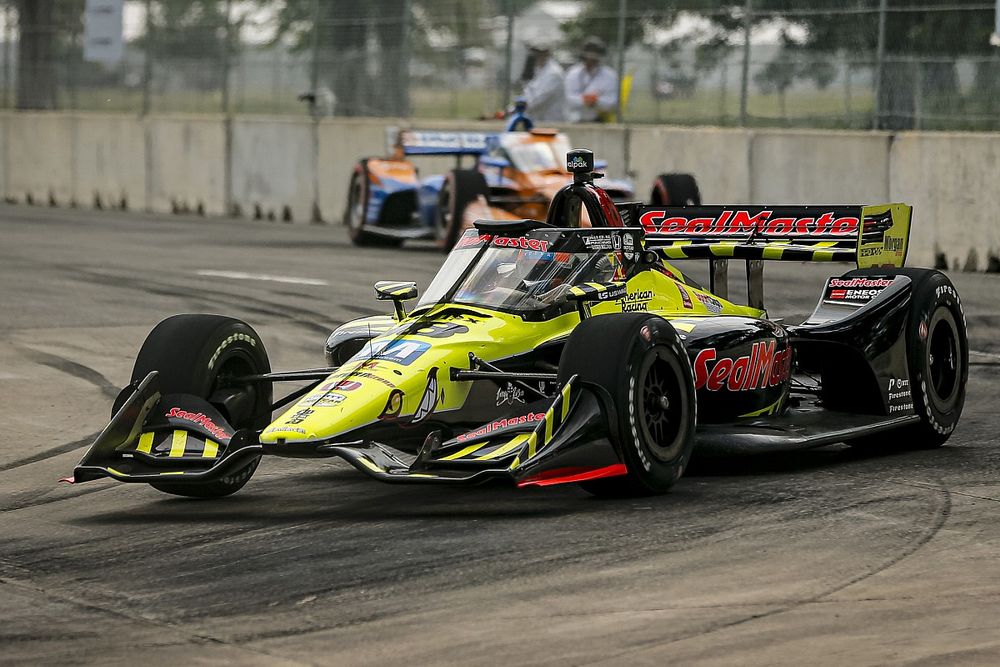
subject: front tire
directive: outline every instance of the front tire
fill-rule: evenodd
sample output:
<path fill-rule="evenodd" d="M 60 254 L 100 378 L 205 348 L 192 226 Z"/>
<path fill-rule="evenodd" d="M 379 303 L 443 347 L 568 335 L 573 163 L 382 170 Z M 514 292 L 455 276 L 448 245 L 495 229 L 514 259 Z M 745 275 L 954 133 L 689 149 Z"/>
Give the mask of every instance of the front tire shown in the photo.
<path fill-rule="evenodd" d="M 612 439 L 629 471 L 626 476 L 583 482 L 581 487 L 597 496 L 610 497 L 653 495 L 667 492 L 684 472 L 693 448 L 697 417 L 693 372 L 683 345 L 673 327 L 662 318 L 642 313 L 594 316 L 582 322 L 572 333 L 564 348 L 560 361 L 559 380 L 564 382 L 574 375 L 604 389 L 613 404 L 616 424 L 609 424 Z"/>
<path fill-rule="evenodd" d="M 132 375 L 133 383 L 141 380 L 152 371 L 157 370 L 161 395 L 179 393 L 195 395 L 212 403 L 235 429 L 260 429 L 266 427 L 271 418 L 272 388 L 268 382 L 235 386 L 224 382 L 224 378 L 271 372 L 269 360 L 262 341 L 254 330 L 242 321 L 223 316 L 202 314 L 175 315 L 162 321 L 148 335 L 136 359 Z M 153 488 L 169 494 L 201 498 L 217 498 L 235 493 L 249 481 L 259 462 L 259 456 L 240 469 L 223 479 L 190 484 L 150 483 Z"/>

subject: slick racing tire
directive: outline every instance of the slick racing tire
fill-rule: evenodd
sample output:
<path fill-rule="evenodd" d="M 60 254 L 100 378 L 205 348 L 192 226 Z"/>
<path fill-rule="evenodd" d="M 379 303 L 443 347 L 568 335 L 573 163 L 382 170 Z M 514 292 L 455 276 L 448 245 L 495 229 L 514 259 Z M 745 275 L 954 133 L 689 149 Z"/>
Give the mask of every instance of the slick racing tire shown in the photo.
<path fill-rule="evenodd" d="M 154 370 L 158 373 L 161 394 L 186 393 L 211 401 L 219 398 L 220 378 L 271 372 L 269 360 L 262 341 L 250 326 L 236 319 L 209 314 L 181 314 L 163 320 L 148 335 L 136 359 L 131 381 L 137 382 Z M 271 419 L 272 388 L 270 383 L 257 383 L 234 388 L 246 395 L 228 404 L 235 406 L 231 412 L 219 402 L 212 403 L 235 429 L 263 429 Z M 220 480 L 189 484 L 151 483 L 157 490 L 176 495 L 201 498 L 216 498 L 229 495 L 244 487 L 260 463 L 258 457 L 241 469 Z"/>
<path fill-rule="evenodd" d="M 461 233 L 462 221 L 465 210 L 479 195 L 488 196 L 489 188 L 483 175 L 476 169 L 462 170 L 455 169 L 449 172 L 446 176 L 439 193 L 438 204 L 435 216 L 435 233 L 439 247 L 446 252 L 452 249 Z"/>
<path fill-rule="evenodd" d="M 381 236 L 364 230 L 364 226 L 367 216 L 369 177 L 365 161 L 361 161 L 355 167 L 350 180 L 344 222 L 348 229 L 349 236 L 353 244 L 359 246 L 381 246 L 396 247 L 402 244 L 402 240 L 393 238 Z"/>
<path fill-rule="evenodd" d="M 576 374 L 581 381 L 601 386 L 612 404 L 614 417 L 609 424 L 610 435 L 628 470 L 628 475 L 580 483 L 584 489 L 597 496 L 612 497 L 651 495 L 667 492 L 683 473 L 692 452 L 696 425 L 696 398 L 692 368 L 683 345 L 673 327 L 665 319 L 644 313 L 602 315 L 586 319 L 572 332 L 562 352 L 559 369 L 559 380 L 561 384 Z"/>
<path fill-rule="evenodd" d="M 918 448 L 934 448 L 946 443 L 958 422 L 964 406 L 969 365 L 969 351 L 965 316 L 957 291 L 947 276 L 933 269 L 901 268 L 897 269 L 861 269 L 848 272 L 845 277 L 891 276 L 904 275 L 911 279 L 911 303 L 905 331 L 907 363 L 910 379 L 909 387 L 915 411 L 920 417 L 920 423 L 898 429 L 890 434 L 863 439 L 850 444 L 890 444 Z"/>
<path fill-rule="evenodd" d="M 650 197 L 651 204 L 658 206 L 701 206 L 701 195 L 696 181 L 693 175 L 680 173 L 660 174 L 655 180 Z"/>

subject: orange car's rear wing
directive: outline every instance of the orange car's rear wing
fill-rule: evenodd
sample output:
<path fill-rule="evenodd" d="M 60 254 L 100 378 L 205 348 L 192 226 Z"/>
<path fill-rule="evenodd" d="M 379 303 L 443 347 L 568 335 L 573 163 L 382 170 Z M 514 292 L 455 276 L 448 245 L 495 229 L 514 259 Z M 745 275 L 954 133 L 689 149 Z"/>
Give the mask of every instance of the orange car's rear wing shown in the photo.
<path fill-rule="evenodd" d="M 626 225 L 644 227 L 647 248 L 658 251 L 668 260 L 703 258 L 711 261 L 712 292 L 725 298 L 727 261 L 731 259 L 746 260 L 751 305 L 757 307 L 762 300 L 762 262 L 768 260 L 801 261 L 835 261 L 854 262 L 859 268 L 880 267 L 903 267 L 907 252 L 912 208 L 904 203 L 876 205 L 782 206 L 748 205 L 680 207 L 652 207 L 640 205 L 621 206 Z"/>

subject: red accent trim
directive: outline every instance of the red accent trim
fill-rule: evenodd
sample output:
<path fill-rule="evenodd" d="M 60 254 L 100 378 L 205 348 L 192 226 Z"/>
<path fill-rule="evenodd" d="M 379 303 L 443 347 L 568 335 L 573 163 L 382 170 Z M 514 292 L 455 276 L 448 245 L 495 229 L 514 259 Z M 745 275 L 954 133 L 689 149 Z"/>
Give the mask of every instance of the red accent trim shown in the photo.
<path fill-rule="evenodd" d="M 544 486 L 585 481 L 602 478 L 626 475 L 628 471 L 625 464 L 619 463 L 600 468 L 591 468 L 579 466 L 559 468 L 542 472 L 524 479 L 517 483 L 518 488 L 526 486 Z"/>
<path fill-rule="evenodd" d="M 624 227 L 624 224 L 616 207 L 613 200 L 602 188 L 591 185 L 592 189 L 596 192 L 599 204 L 604 215 L 608 227 Z"/>
<path fill-rule="evenodd" d="M 64 477 L 59 479 L 58 481 L 59 483 L 63 483 L 74 484 L 75 480 L 74 476 L 67 476 L 69 477 Z"/>

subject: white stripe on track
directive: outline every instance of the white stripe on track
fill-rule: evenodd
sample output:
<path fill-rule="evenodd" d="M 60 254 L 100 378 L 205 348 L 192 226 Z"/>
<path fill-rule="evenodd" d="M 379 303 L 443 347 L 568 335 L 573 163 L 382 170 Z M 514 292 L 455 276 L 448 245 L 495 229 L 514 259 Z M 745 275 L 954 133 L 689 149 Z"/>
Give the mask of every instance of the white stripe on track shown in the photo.
<path fill-rule="evenodd" d="M 265 281 L 294 284 L 318 286 L 325 286 L 330 284 L 326 281 L 318 279 L 261 274 L 255 274 L 232 271 L 204 270 L 200 270 L 196 272 L 199 276 L 225 278 L 237 280 L 250 280 Z"/>

